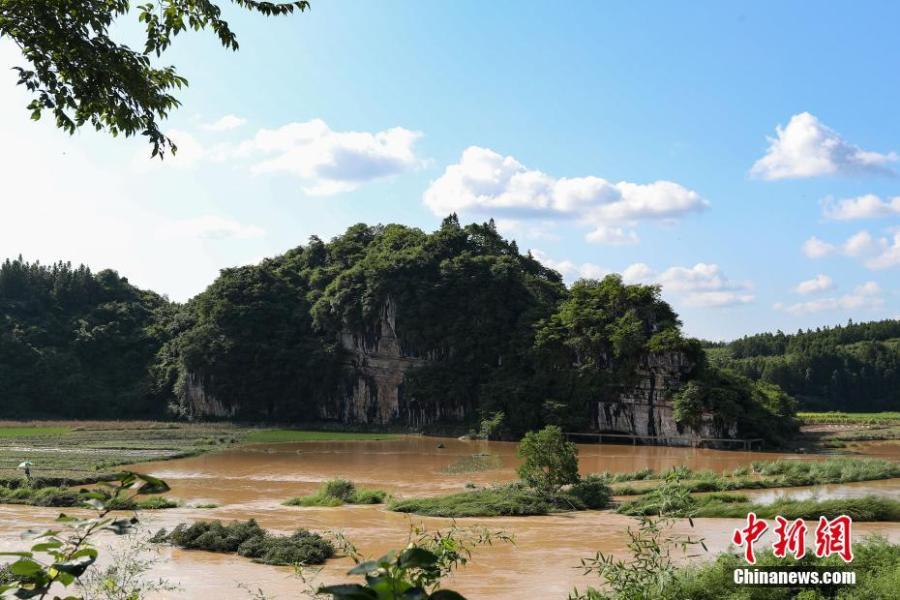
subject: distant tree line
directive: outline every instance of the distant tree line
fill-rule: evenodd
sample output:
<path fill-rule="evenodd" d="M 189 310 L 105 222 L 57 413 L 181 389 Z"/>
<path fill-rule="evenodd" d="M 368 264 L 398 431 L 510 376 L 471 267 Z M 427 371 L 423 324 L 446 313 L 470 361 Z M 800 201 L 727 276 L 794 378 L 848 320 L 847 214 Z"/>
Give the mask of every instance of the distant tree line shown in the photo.
<path fill-rule="evenodd" d="M 706 348 L 715 364 L 742 374 L 750 379 L 776 385 L 797 398 L 803 408 L 821 410 L 865 411 L 896 410 L 900 407 L 900 320 L 883 320 L 864 323 L 849 322 L 842 326 L 820 328 L 787 334 L 780 331 L 748 336 L 718 347 Z"/>
<path fill-rule="evenodd" d="M 395 326 L 403 355 L 429 359 L 425 366 L 408 371 L 402 392 L 405 400 L 427 407 L 442 403 L 463 408 L 473 423 L 500 412 L 506 415 L 503 435 L 515 435 L 550 424 L 583 429 L 593 424 L 598 400 L 611 400 L 639 378 L 643 360 L 651 353 L 680 352 L 692 366 L 690 394 L 676 397 L 686 428 L 710 413 L 738 420 L 742 435 L 773 435 L 772 417 L 790 417 L 793 407 L 780 390 L 710 364 L 699 342 L 682 337 L 679 319 L 655 286 L 627 285 L 616 275 L 564 285 L 560 276 L 500 236 L 492 222 L 462 226 L 453 214 L 432 234 L 400 225 L 355 225 L 327 243 L 313 236 L 308 243 L 259 264 L 227 269 L 203 292 L 182 305 L 137 288 L 113 272 L 9 260 L 0 267 L 0 396 L 4 397 L 0 417 L 56 415 L 91 417 L 193 415 L 189 391 L 198 387 L 241 420 L 308 420 L 347 383 L 346 358 L 340 339 L 350 333 L 372 344 L 388 302 L 396 313 Z"/>

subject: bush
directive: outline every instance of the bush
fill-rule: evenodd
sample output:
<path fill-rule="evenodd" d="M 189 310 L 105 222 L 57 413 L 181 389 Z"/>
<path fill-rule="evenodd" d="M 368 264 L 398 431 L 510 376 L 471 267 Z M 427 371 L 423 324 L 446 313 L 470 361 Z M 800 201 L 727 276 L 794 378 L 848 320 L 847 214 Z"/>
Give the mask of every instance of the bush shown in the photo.
<path fill-rule="evenodd" d="M 577 448 L 573 443 L 567 441 L 559 426 L 549 425 L 540 431 L 527 433 L 520 442 L 517 452 L 518 456 L 524 460 L 518 469 L 519 476 L 532 487 L 541 491 L 550 492 L 558 490 L 560 486 L 577 483 L 579 479 L 578 469 Z"/>
<path fill-rule="evenodd" d="M 333 545 L 317 534 L 302 529 L 289 536 L 273 536 L 269 535 L 251 538 L 241 544 L 237 550 L 237 554 L 253 559 L 257 562 L 273 565 L 288 565 L 301 564 L 306 565 L 323 563 L 334 554 Z"/>
<path fill-rule="evenodd" d="M 345 504 L 382 504 L 387 497 L 387 493 L 380 490 L 371 490 L 363 488 L 357 488 L 354 483 L 341 479 L 333 479 L 325 482 L 316 493 L 309 495 L 292 498 L 282 503 L 287 506 L 316 506 L 333 507 Z"/>
<path fill-rule="evenodd" d="M 632 516 L 659 516 L 690 517 L 695 516 L 697 501 L 691 494 L 688 488 L 681 484 L 672 482 L 665 482 L 651 491 L 641 496 L 636 500 L 624 503 L 618 508 L 617 512 Z"/>
<path fill-rule="evenodd" d="M 611 491 L 604 479 L 595 475 L 589 475 L 569 488 L 566 494 L 574 499 L 578 503 L 578 508 L 587 509 L 602 509 L 608 506 L 611 494 Z"/>
<path fill-rule="evenodd" d="M 236 553 L 262 563 L 275 565 L 310 564 L 320 564 L 335 553 L 331 543 L 317 534 L 301 529 L 289 536 L 272 535 L 258 526 L 254 519 L 243 522 L 236 522 L 226 525 L 213 521 L 200 521 L 190 525 L 180 524 L 170 534 L 158 533 L 151 541 L 158 543 L 167 542 L 182 548 L 224 553 Z"/>

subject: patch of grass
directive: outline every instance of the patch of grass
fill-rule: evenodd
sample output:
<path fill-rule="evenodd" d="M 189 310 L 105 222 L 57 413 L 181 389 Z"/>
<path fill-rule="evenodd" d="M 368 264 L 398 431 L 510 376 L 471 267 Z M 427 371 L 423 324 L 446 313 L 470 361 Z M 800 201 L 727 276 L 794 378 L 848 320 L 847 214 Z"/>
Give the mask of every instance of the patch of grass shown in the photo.
<path fill-rule="evenodd" d="M 235 522 L 225 525 L 216 521 L 200 521 L 189 525 L 180 523 L 170 534 L 160 530 L 151 540 L 156 543 L 166 542 L 181 548 L 222 553 L 235 553 L 261 563 L 275 565 L 293 565 L 298 564 L 309 565 L 320 564 L 334 555 L 334 548 L 332 544 L 317 534 L 301 528 L 289 536 L 274 535 L 259 527 L 254 519 L 244 522 Z"/>
<path fill-rule="evenodd" d="M 647 485 L 642 482 L 665 479 L 677 482 L 690 492 L 723 492 L 747 489 L 762 489 L 856 482 L 886 479 L 900 477 L 900 463 L 874 458 L 834 458 L 822 461 L 777 460 L 753 462 L 752 468 L 742 467 L 729 473 L 717 474 L 709 470 L 697 471 L 684 467 L 642 476 L 637 485 L 627 483 L 613 487 L 613 495 L 638 495 L 651 493 L 658 485 Z M 619 477 L 613 476 L 611 480 L 622 481 Z M 608 478 L 609 474 L 602 474 L 598 476 Z"/>
<path fill-rule="evenodd" d="M 443 472 L 449 474 L 455 474 L 475 472 L 479 472 L 501 468 L 503 464 L 502 460 L 499 456 L 485 453 L 480 453 L 462 457 L 453 463 L 444 468 Z"/>
<path fill-rule="evenodd" d="M 837 412 L 799 412 L 797 415 L 803 425 L 819 424 L 878 425 L 900 423 L 900 412 L 857 413 Z"/>
<path fill-rule="evenodd" d="M 265 429 L 249 432 L 243 440 L 250 443 L 271 443 L 313 441 L 391 440 L 400 437 L 396 434 L 361 432 L 317 431 L 282 429 Z"/>
<path fill-rule="evenodd" d="M 199 504 L 193 505 L 193 508 L 198 509 L 213 509 L 218 508 L 221 506 L 219 504 L 213 503 L 203 503 Z"/>
<path fill-rule="evenodd" d="M 0 438 L 46 437 L 62 435 L 70 430 L 70 428 L 64 427 L 19 426 L 7 426 L 5 427 L 0 427 Z"/>
<path fill-rule="evenodd" d="M 783 496 L 768 504 L 749 503 L 744 495 L 719 493 L 697 496 L 692 495 L 688 488 L 677 483 L 667 483 L 635 500 L 620 505 L 616 512 L 632 516 L 703 517 L 712 518 L 744 518 L 750 512 L 754 512 L 758 517 L 771 519 L 778 515 L 788 519 L 800 518 L 817 521 L 820 516 L 831 518 L 844 514 L 858 521 L 900 521 L 900 501 L 872 495 L 859 498 L 819 500 L 815 499 L 797 500 Z"/>
<path fill-rule="evenodd" d="M 229 446 L 242 438 L 244 430 L 228 423 L 181 423 L 134 421 L 17 422 L 5 421 L 0 423 L 0 477 L 0 485 L 15 487 L 22 485 L 24 475 L 15 467 L 24 460 L 31 461 L 35 487 L 79 485 L 110 479 L 120 465 L 185 457 Z"/>
<path fill-rule="evenodd" d="M 515 483 L 484 488 L 473 491 L 429 498 L 395 500 L 388 505 L 388 509 L 396 512 L 413 513 L 420 515 L 451 518 L 474 517 L 543 515 L 555 512 L 604 508 L 609 504 L 610 490 L 600 478 L 586 479 L 555 494 L 542 494 L 519 483 Z"/>
<path fill-rule="evenodd" d="M 357 488 L 353 482 L 340 479 L 335 479 L 324 482 L 317 492 L 310 495 L 292 498 L 284 502 L 285 506 L 324 507 L 334 507 L 346 504 L 383 504 L 388 495 L 385 491 Z"/>
<path fill-rule="evenodd" d="M 16 504 L 49 507 L 74 507 L 83 506 L 86 498 L 76 490 L 68 488 L 52 486 L 48 487 L 31 487 L 25 486 L 14 488 L 0 486 L 0 503 L 7 504 Z M 153 510 L 173 508 L 178 506 L 177 502 L 163 496 L 151 496 L 140 499 L 129 499 L 110 504 L 115 510 Z"/>

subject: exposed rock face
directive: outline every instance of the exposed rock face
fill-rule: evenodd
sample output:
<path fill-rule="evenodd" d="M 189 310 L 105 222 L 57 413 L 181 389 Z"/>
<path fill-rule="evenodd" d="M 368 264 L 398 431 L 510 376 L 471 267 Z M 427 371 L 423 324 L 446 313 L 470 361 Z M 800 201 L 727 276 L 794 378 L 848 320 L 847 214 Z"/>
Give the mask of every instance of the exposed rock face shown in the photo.
<path fill-rule="evenodd" d="M 319 417 L 351 423 L 389 424 L 394 423 L 415 427 L 443 420 L 463 420 L 466 415 L 465 406 L 448 406 L 440 401 L 422 402 L 414 398 L 404 396 L 404 381 L 406 373 L 409 369 L 426 364 L 429 358 L 406 353 L 396 332 L 396 306 L 389 297 L 378 319 L 371 329 L 363 333 L 345 332 L 341 334 L 341 343 L 349 358 L 346 365 L 348 377 L 345 388 L 339 392 L 332 402 L 322 407 Z"/>
<path fill-rule="evenodd" d="M 202 377 L 194 373 L 186 373 L 180 385 L 179 397 L 183 398 L 188 412 L 193 415 L 208 416 L 223 418 L 233 417 L 237 411 L 237 406 L 226 406 L 205 390 Z"/>
<path fill-rule="evenodd" d="M 693 365 L 682 352 L 648 354 L 642 361 L 637 373 L 639 381 L 635 386 L 622 390 L 617 399 L 598 402 L 597 411 L 596 430 L 600 432 L 612 432 L 666 438 L 665 443 L 674 445 L 689 444 L 691 439 L 708 438 L 732 438 L 736 436 L 736 423 L 723 428 L 716 426 L 711 415 L 704 415 L 703 422 L 698 430 L 680 427 L 674 420 L 672 394 L 680 388 Z"/>
<path fill-rule="evenodd" d="M 388 297 L 377 320 L 363 332 L 343 331 L 340 341 L 346 355 L 344 382 L 328 402 L 320 404 L 317 415 L 310 415 L 310 420 L 319 419 L 334 421 L 383 425 L 392 424 L 415 428 L 441 421 L 463 421 L 468 417 L 471 407 L 448 402 L 443 398 L 417 399 L 404 394 L 404 383 L 409 370 L 428 364 L 433 357 L 418 355 L 405 349 L 396 331 L 396 304 Z M 614 432 L 666 438 L 662 443 L 689 444 L 691 438 L 731 438 L 736 436 L 736 424 L 724 428 L 715 425 L 711 415 L 706 415 L 699 430 L 682 429 L 674 422 L 671 396 L 683 384 L 693 365 L 684 354 L 676 352 L 647 355 L 639 366 L 635 384 L 621 389 L 614 399 L 598 401 L 592 430 L 599 432 Z M 188 373 L 182 383 L 182 396 L 191 414 L 204 416 L 233 417 L 238 411 L 238 406 L 227 406 L 205 391 L 202 378 Z"/>

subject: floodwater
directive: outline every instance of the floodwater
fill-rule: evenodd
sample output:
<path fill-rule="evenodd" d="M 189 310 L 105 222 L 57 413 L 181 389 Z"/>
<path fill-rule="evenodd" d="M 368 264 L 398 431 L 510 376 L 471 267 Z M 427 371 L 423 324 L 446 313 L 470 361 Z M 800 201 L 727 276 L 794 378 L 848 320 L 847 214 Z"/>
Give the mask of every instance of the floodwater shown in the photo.
<path fill-rule="evenodd" d="M 153 529 L 196 519 L 256 519 L 262 527 L 286 533 L 301 527 L 316 531 L 339 530 L 355 543 L 364 555 L 373 557 L 406 544 L 411 526 L 422 525 L 431 529 L 447 527 L 451 521 L 388 512 L 381 506 L 347 506 L 332 508 L 282 507 L 283 500 L 314 491 L 323 480 L 339 477 L 401 496 L 428 496 L 464 490 L 467 481 L 480 485 L 515 479 L 515 444 L 409 436 L 389 441 L 349 441 L 251 445 L 185 459 L 137 465 L 134 469 L 164 478 L 185 507 L 145 514 L 144 521 Z M 535 517 L 458 519 L 457 526 L 478 525 L 513 535 L 515 546 L 501 543 L 477 550 L 470 564 L 455 575 L 448 586 L 474 599 L 527 598 L 565 598 L 573 588 L 597 583 L 576 568 L 580 559 L 600 551 L 626 557 L 627 529 L 635 520 L 602 510 L 575 513 Z M 258 565 L 240 557 L 165 548 L 154 573 L 182 586 L 179 592 L 162 594 L 163 598 L 232 600 L 252 597 L 240 584 L 264 591 L 269 598 L 305 598 L 304 586 L 288 568 Z M 819 460 L 821 456 L 624 445 L 579 445 L 582 472 L 623 472 L 649 468 L 659 470 L 683 464 L 695 469 L 729 470 L 756 460 L 776 459 Z M 18 532 L 49 524 L 58 513 L 57 509 L 0 505 L 0 548 L 19 548 Z M 751 493 L 764 500 L 782 492 L 799 495 L 817 493 L 824 497 L 843 497 L 875 493 L 900 497 L 900 479 L 807 489 L 765 490 Z M 676 524 L 676 531 L 704 537 L 711 555 L 727 547 L 733 530 L 743 521 L 731 519 L 695 519 L 693 529 L 685 520 Z M 479 452 L 500 456 L 501 466 L 490 471 L 452 474 L 453 465 Z M 854 538 L 874 531 L 900 542 L 900 523 L 854 523 Z M 328 560 L 315 584 L 352 580 L 343 575 L 350 565 L 347 559 Z M 897 459 L 900 445 L 871 443 L 854 449 L 866 455 Z M 215 509 L 188 508 L 205 502 L 221 505 Z"/>

